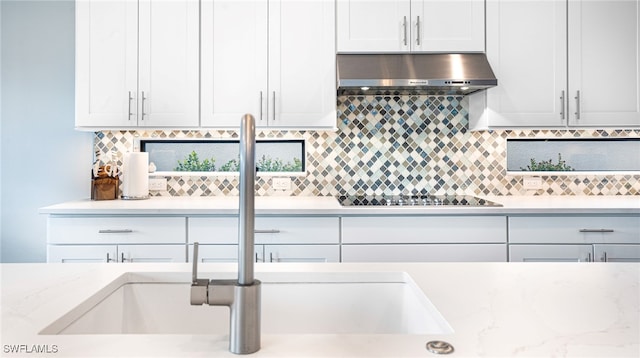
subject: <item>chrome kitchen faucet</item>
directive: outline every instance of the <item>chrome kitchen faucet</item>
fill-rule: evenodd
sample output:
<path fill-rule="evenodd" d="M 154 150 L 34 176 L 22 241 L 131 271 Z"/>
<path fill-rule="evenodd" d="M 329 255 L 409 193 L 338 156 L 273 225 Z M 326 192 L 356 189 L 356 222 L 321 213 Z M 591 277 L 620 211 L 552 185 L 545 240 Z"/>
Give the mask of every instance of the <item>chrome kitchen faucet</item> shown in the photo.
<path fill-rule="evenodd" d="M 229 351 L 236 354 L 248 354 L 256 352 L 260 349 L 261 321 L 261 281 L 254 279 L 254 266 L 253 262 L 255 237 L 254 236 L 255 208 L 254 204 L 255 194 L 255 119 L 251 114 L 246 114 L 241 118 L 240 140 L 239 245 L 238 280 L 210 280 L 197 278 L 198 242 L 194 243 L 193 268 L 191 290 L 191 305 L 229 306 L 230 310 L 230 336 Z"/>

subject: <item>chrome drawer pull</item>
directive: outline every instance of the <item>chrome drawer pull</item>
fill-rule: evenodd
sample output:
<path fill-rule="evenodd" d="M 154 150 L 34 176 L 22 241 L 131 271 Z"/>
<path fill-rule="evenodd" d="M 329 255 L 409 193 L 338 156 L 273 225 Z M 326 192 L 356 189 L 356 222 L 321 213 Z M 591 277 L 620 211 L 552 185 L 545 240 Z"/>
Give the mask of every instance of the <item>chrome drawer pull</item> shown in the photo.
<path fill-rule="evenodd" d="M 257 229 L 253 231 L 255 232 L 253 233 L 260 234 L 275 234 L 280 233 L 280 230 L 276 229 L 262 230 Z"/>
<path fill-rule="evenodd" d="M 114 234 L 129 233 L 133 233 L 133 230 L 131 229 L 102 229 L 97 232 L 100 234 Z"/>
<path fill-rule="evenodd" d="M 584 233 L 611 233 L 615 231 L 612 229 L 580 229 L 579 232 Z"/>

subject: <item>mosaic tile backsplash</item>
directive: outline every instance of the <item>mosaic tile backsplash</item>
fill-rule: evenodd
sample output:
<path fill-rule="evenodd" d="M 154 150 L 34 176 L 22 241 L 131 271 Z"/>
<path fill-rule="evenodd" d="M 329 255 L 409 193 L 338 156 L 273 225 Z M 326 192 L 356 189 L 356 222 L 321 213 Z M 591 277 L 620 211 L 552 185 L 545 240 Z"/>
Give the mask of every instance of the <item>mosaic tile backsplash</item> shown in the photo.
<path fill-rule="evenodd" d="M 506 171 L 506 138 L 582 138 L 615 137 L 640 138 L 640 130 L 503 130 L 472 132 L 468 130 L 467 104 L 463 97 L 401 96 L 360 96 L 338 97 L 338 131 L 289 131 L 257 130 L 257 138 L 305 139 L 307 151 L 307 175 L 292 177 L 291 191 L 273 190 L 270 177 L 257 177 L 256 195 L 334 196 L 348 194 L 389 194 L 414 193 L 495 195 L 640 195 L 640 175 L 589 175 L 543 176 L 543 188 L 535 191 L 523 189 L 521 175 L 508 175 Z M 136 137 L 169 138 L 238 138 L 237 132 L 220 130 L 180 131 L 110 131 L 96 132 L 94 142 L 97 155 L 115 152 L 119 159 L 124 152 L 132 150 Z M 167 177 L 169 190 L 150 193 L 157 196 L 201 196 L 238 195 L 238 176 L 206 177 L 174 176 Z"/>

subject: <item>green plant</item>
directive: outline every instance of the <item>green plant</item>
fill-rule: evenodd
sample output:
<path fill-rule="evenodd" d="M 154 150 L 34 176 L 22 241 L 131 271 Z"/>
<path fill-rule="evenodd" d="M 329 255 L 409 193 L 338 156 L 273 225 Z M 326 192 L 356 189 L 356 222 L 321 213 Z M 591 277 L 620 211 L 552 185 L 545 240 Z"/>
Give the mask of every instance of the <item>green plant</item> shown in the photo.
<path fill-rule="evenodd" d="M 239 171 L 239 160 L 233 159 L 224 164 L 220 167 L 220 171 L 225 172 L 230 172 Z"/>
<path fill-rule="evenodd" d="M 567 165 L 565 161 L 562 158 L 560 153 L 558 153 L 558 163 L 554 164 L 550 158 L 548 161 L 543 161 L 537 162 L 534 157 L 530 159 L 530 164 L 526 168 L 520 167 L 521 170 L 526 171 L 572 171 L 574 170 L 571 166 Z"/>
<path fill-rule="evenodd" d="M 194 150 L 187 157 L 184 161 L 178 160 L 178 166 L 173 170 L 178 171 L 215 171 L 215 158 L 205 159 L 201 162 L 200 161 L 198 155 Z"/>
<path fill-rule="evenodd" d="M 302 171 L 302 163 L 300 159 L 296 158 L 293 159 L 294 163 L 288 162 L 286 164 L 280 159 L 273 159 L 265 155 L 262 156 L 262 157 L 256 164 L 258 171 L 267 172 L 298 172 Z"/>

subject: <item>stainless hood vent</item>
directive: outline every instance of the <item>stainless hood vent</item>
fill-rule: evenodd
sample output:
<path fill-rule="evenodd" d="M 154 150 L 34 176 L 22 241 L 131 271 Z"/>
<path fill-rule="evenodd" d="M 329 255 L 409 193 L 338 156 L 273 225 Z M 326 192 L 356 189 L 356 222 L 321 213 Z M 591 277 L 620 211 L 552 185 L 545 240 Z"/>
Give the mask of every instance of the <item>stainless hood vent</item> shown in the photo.
<path fill-rule="evenodd" d="M 469 53 L 467 54 L 337 54 L 337 86 L 338 94 L 416 94 L 439 95 L 464 95 L 489 88 L 497 85 L 497 81 L 484 53 Z"/>

